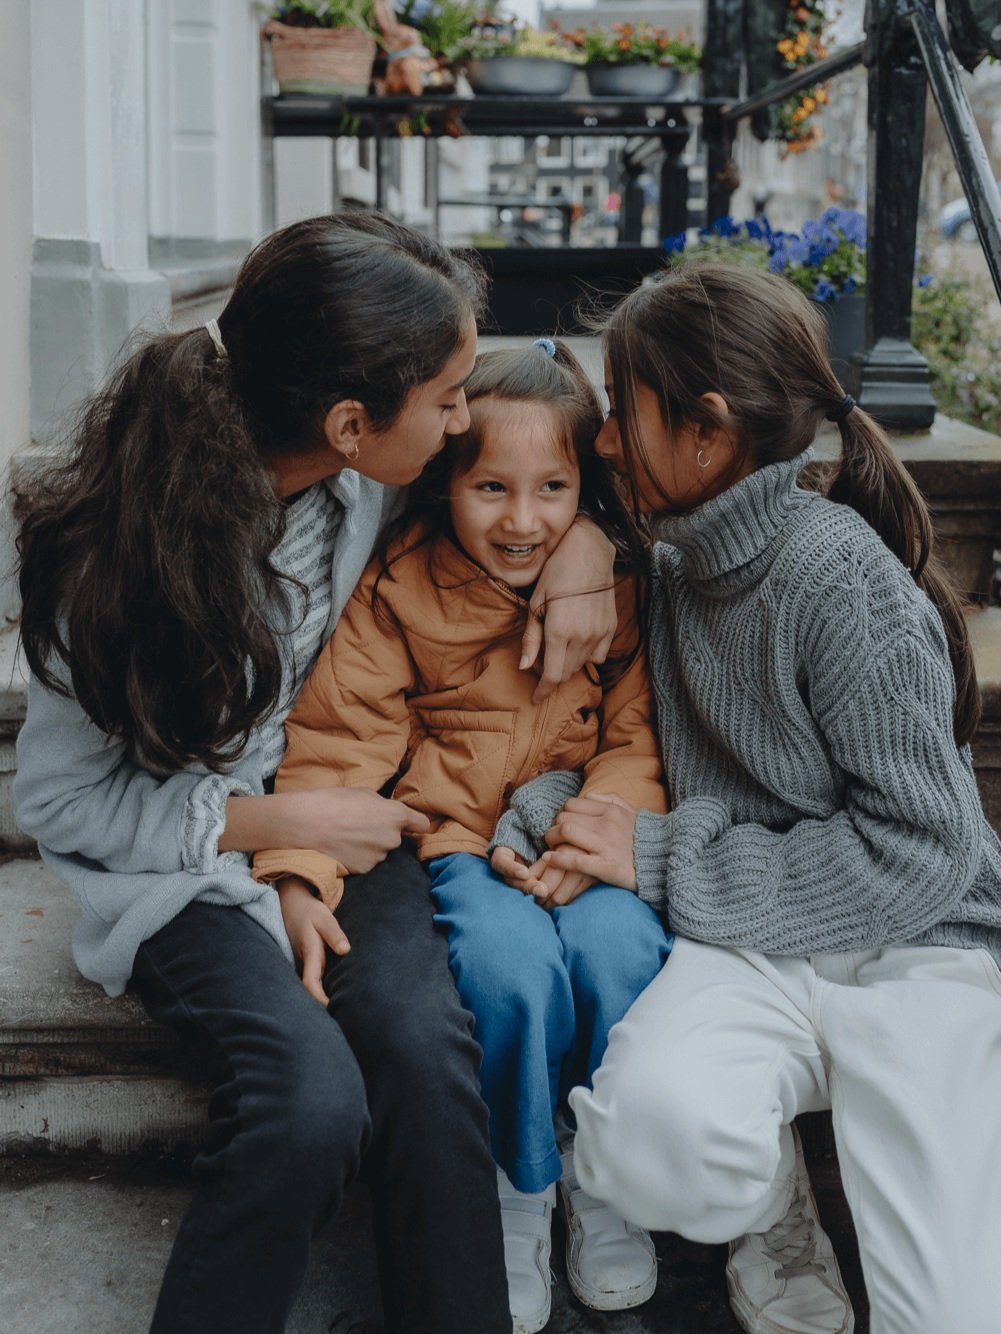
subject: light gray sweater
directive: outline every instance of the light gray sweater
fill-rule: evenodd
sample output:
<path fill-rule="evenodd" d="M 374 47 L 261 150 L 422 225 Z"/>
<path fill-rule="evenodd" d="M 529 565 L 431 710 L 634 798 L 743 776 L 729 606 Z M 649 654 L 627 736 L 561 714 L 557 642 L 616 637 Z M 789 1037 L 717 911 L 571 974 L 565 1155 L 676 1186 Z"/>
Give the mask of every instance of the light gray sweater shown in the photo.
<path fill-rule="evenodd" d="M 75 699 L 54 694 L 32 679 L 29 685 L 27 718 L 17 742 L 16 814 L 19 827 L 37 839 L 43 859 L 74 894 L 82 909 L 73 940 L 74 959 L 83 975 L 102 984 L 110 996 L 121 994 L 129 980 L 137 947 L 193 900 L 242 908 L 271 935 L 293 962 L 275 889 L 252 880 L 246 855 L 218 852 L 218 839 L 224 825 L 226 800 L 231 793 L 261 793 L 283 750 L 282 722 L 311 663 L 288 660 L 281 707 L 252 736 L 243 754 L 221 775 L 194 768 L 170 775 L 151 771 L 92 724 Z M 300 625 L 302 607 L 293 607 L 287 623 L 274 621 L 285 659 L 303 653 L 302 625 L 311 624 L 310 642 L 318 646 L 330 633 L 366 564 L 399 493 L 346 470 L 326 484 L 338 504 L 339 520 L 331 528 L 327 504 L 307 504 L 323 532 L 316 532 L 312 550 L 328 553 L 329 578 L 303 567 L 295 552 L 311 553 L 308 535 L 295 520 L 274 558 L 278 567 L 304 577 L 314 592 L 309 616 Z"/>
<path fill-rule="evenodd" d="M 909 943 L 987 948 L 1001 964 L 1001 845 L 982 814 L 968 747 L 957 749 L 951 728 L 955 686 L 940 616 L 897 559 L 856 512 L 797 486 L 797 476 L 812 456 L 810 451 L 791 462 L 764 467 L 689 515 L 662 521 L 654 551 L 648 650 L 672 810 L 668 815 L 638 814 L 633 850 L 639 895 L 663 912 L 672 930 L 700 941 L 790 956 Z M 567 775 L 545 775 L 517 793 L 493 840 L 526 852 L 540 840 L 567 793 Z"/>

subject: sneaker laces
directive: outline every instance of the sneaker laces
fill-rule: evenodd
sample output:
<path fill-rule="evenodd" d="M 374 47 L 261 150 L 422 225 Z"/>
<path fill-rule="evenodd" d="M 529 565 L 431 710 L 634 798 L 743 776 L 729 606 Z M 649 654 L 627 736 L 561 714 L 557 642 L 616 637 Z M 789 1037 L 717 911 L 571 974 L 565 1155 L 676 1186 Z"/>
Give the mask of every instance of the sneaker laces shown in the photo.
<path fill-rule="evenodd" d="M 815 1258 L 817 1240 L 814 1231 L 814 1221 L 806 1212 L 807 1194 L 800 1186 L 785 1217 L 764 1234 L 763 1244 L 771 1257 L 781 1262 L 774 1272 L 775 1278 L 788 1278 L 807 1275 L 818 1275 L 826 1273 L 826 1266 Z"/>

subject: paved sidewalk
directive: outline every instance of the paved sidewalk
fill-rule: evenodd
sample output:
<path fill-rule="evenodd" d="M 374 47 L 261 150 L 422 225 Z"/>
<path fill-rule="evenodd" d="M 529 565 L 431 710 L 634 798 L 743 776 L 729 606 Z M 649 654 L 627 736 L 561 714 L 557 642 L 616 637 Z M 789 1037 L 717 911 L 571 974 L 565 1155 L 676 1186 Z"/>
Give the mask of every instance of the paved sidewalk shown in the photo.
<path fill-rule="evenodd" d="M 0 1159 L 0 1323 L 5 1334 L 142 1334 L 146 1330 L 169 1249 L 190 1192 L 180 1173 L 134 1167 L 127 1173 L 107 1160 L 85 1163 Z M 726 1248 L 697 1246 L 666 1235 L 656 1237 L 662 1264 L 658 1289 L 652 1301 L 632 1312 L 605 1314 L 588 1311 L 570 1295 L 563 1277 L 562 1231 L 554 1229 L 554 1308 L 547 1334 L 740 1334 L 728 1306 L 723 1275 Z M 358 1320 L 367 1334 L 381 1330 L 372 1248 L 363 1242 L 370 1225 L 365 1192 L 353 1189 L 341 1217 L 318 1237 L 307 1278 L 287 1334 L 346 1334 Z M 845 1207 L 832 1183 L 829 1164 L 814 1172 L 823 1213 L 835 1238 L 846 1279 L 860 1307 L 857 1259 L 850 1237 L 845 1237 Z M 856 1334 L 866 1334 L 867 1322 L 860 1310 Z"/>

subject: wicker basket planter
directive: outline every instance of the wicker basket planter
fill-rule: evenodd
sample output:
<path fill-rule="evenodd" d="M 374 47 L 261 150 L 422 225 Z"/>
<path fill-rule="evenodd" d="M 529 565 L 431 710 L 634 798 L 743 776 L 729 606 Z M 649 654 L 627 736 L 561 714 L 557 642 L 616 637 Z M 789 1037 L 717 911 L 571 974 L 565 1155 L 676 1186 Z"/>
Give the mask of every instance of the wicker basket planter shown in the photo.
<path fill-rule="evenodd" d="M 352 26 L 330 28 L 289 26 L 272 19 L 263 27 L 263 37 L 269 42 L 274 72 L 281 94 L 365 95 L 368 90 L 377 48 L 374 37 Z"/>

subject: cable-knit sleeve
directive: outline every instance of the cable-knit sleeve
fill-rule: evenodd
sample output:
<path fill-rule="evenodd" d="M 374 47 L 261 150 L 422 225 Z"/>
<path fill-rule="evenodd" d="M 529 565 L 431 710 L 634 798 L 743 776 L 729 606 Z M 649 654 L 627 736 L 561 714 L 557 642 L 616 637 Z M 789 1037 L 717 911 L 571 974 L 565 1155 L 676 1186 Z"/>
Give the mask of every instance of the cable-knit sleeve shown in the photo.
<path fill-rule="evenodd" d="M 666 816 L 638 815 L 634 851 L 639 895 L 664 911 L 673 930 L 702 941 L 783 954 L 865 949 L 906 942 L 948 915 L 971 885 L 980 861 L 984 822 L 968 752 L 957 748 L 953 735 L 954 677 L 939 615 L 899 566 L 899 575 L 867 587 L 835 590 L 817 601 L 818 614 L 808 642 L 806 693 L 811 713 L 844 780 L 843 800 L 828 818 L 801 818 L 780 829 L 738 821 L 724 800 L 693 796 Z"/>
<path fill-rule="evenodd" d="M 540 775 L 516 790 L 512 796 L 509 810 L 501 817 L 487 851 L 488 857 L 497 846 L 508 847 L 531 864 L 546 850 L 545 836 L 565 802 L 579 794 L 583 784 L 583 775 L 575 771 L 552 771 Z"/>

